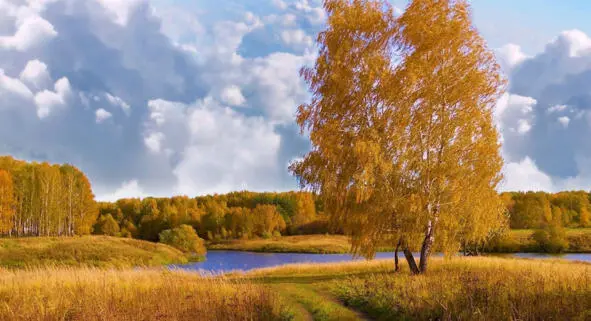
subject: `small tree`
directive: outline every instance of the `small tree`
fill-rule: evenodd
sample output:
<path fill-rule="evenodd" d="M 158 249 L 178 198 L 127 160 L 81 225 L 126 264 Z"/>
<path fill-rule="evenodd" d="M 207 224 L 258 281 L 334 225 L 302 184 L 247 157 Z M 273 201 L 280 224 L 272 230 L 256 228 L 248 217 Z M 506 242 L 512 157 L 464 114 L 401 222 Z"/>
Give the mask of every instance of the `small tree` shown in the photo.
<path fill-rule="evenodd" d="M 564 251 L 568 248 L 569 244 L 566 236 L 566 232 L 564 228 L 558 224 L 554 223 L 546 224 L 540 229 L 536 230 L 533 235 L 534 240 L 535 240 L 543 251 L 549 253 L 560 253 Z"/>
<path fill-rule="evenodd" d="M 119 236 L 120 231 L 120 227 L 116 220 L 112 216 L 110 213 L 99 218 L 98 222 L 95 225 L 94 230 L 94 234 L 114 236 Z"/>
<path fill-rule="evenodd" d="M 198 236 L 196 232 L 191 226 L 183 224 L 178 227 L 172 229 L 164 230 L 159 234 L 160 242 L 171 246 L 176 248 L 182 251 L 182 252 L 192 254 L 198 256 L 204 256 L 206 253 L 206 249 L 204 245 L 204 241 Z"/>

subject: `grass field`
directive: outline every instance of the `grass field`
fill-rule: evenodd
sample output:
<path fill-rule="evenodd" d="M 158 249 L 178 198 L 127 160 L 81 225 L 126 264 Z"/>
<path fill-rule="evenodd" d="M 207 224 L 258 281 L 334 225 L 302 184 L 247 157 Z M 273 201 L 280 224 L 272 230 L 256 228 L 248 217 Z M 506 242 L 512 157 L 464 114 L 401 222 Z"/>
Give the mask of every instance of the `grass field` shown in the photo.
<path fill-rule="evenodd" d="M 361 319 L 384 320 L 591 320 L 591 265 L 557 260 L 544 262 L 528 260 L 474 257 L 449 260 L 434 258 L 431 266 L 431 270 L 427 275 L 411 276 L 406 268 L 400 273 L 393 273 L 391 260 L 317 265 L 296 265 L 255 271 L 245 275 L 257 283 L 268 284 L 294 306 L 300 306 L 308 313 L 300 318 L 310 317 L 314 320 L 356 320 Z"/>
<path fill-rule="evenodd" d="M 111 321 L 130 320 L 154 321 L 159 320 L 274 320 L 288 319 L 289 313 L 277 294 L 267 287 L 239 280 L 230 281 L 222 278 L 206 278 L 196 274 L 158 270 L 105 270 L 84 268 L 68 269 L 47 268 L 28 271 L 17 270 L 0 272 L 0 320 L 44 321 L 63 320 L 90 321 L 107 320 Z"/>
<path fill-rule="evenodd" d="M 261 252 L 275 252 L 279 253 L 286 252 L 311 253 L 348 253 L 350 249 L 350 244 L 347 236 L 337 235 L 300 235 L 298 236 L 286 236 L 267 239 L 235 240 L 223 241 L 209 244 L 207 249 L 216 250 L 231 250 Z M 489 248 L 489 252 L 539 252 L 541 251 L 535 242 L 532 237 L 534 230 L 511 230 L 505 238 L 500 242 Z M 569 241 L 569 247 L 568 252 L 576 253 L 591 252 L 591 229 L 567 229 L 567 237 Z M 393 246 L 385 245 L 379 249 L 382 251 L 393 251 Z"/>
<path fill-rule="evenodd" d="M 588 320 L 591 316 L 591 265 L 557 260 L 541 261 L 499 258 L 473 257 L 448 260 L 434 257 L 428 275 L 411 276 L 405 265 L 400 273 L 394 273 L 392 260 L 351 262 L 336 264 L 303 264 L 257 270 L 246 273 L 234 273 L 223 276 L 200 276 L 195 273 L 157 269 L 143 269 L 43 268 L 28 270 L 5 270 L 0 273 L 0 320 L 91 320 L 310 320 Z"/>
<path fill-rule="evenodd" d="M 9 268 L 43 267 L 54 266 L 80 266 L 108 268 L 113 267 L 156 266 L 158 265 L 187 262 L 187 258 L 182 252 L 167 245 L 131 239 L 102 236 L 85 236 L 81 237 L 45 237 L 0 239 L 0 267 Z"/>

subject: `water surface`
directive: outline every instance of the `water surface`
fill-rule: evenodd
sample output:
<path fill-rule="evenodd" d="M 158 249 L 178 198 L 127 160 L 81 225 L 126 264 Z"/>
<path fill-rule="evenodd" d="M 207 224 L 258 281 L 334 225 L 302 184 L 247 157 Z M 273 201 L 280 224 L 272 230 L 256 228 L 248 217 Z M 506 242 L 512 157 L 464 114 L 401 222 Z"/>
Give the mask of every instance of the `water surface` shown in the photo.
<path fill-rule="evenodd" d="M 259 268 L 271 267 L 296 263 L 324 263 L 345 262 L 355 260 L 363 260 L 363 258 L 355 258 L 349 254 L 317 254 L 295 253 L 261 253 L 237 251 L 208 251 L 206 261 L 201 262 L 177 265 L 171 265 L 170 267 L 204 272 L 219 273 L 237 270 L 246 271 Z M 518 253 L 514 254 L 506 254 L 506 256 L 514 256 L 524 258 L 540 259 L 555 258 L 577 261 L 582 261 L 591 262 L 591 254 L 573 254 L 555 255 L 532 253 Z M 376 254 L 376 259 L 393 259 L 393 252 L 380 252 Z M 400 258 L 402 262 L 404 258 L 401 252 Z"/>

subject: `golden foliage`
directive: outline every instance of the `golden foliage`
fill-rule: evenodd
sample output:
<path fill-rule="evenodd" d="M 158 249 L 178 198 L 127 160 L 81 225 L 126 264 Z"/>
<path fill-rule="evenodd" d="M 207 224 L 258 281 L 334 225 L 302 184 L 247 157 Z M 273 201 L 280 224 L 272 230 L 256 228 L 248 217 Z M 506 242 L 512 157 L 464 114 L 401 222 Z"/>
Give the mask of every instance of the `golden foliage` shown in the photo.
<path fill-rule="evenodd" d="M 301 71 L 313 94 L 311 102 L 298 107 L 297 121 L 303 131 L 309 130 L 313 149 L 302 161 L 293 163 L 290 168 L 298 177 L 303 185 L 319 192 L 325 198 L 325 207 L 334 223 L 345 227 L 345 231 L 353 237 L 354 251 L 373 257 L 377 244 L 385 238 L 405 238 L 408 247 L 413 247 L 422 241 L 428 255 L 436 230 L 438 247 L 454 252 L 462 242 L 482 242 L 492 230 L 504 224 L 503 205 L 495 189 L 501 178 L 502 159 L 499 153 L 499 137 L 492 119 L 493 107 L 502 90 L 504 83 L 493 55 L 471 23 L 469 7 L 466 1 L 413 0 L 400 17 L 395 17 L 392 8 L 386 1 L 354 0 L 326 0 L 324 6 L 328 13 L 327 29 L 318 36 L 320 52 L 314 68 L 305 68 Z"/>

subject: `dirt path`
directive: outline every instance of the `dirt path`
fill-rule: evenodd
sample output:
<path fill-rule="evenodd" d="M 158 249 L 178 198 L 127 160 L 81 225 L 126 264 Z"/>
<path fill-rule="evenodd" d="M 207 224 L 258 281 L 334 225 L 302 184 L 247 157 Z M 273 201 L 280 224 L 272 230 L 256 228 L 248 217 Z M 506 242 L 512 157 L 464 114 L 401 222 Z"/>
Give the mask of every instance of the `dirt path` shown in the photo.
<path fill-rule="evenodd" d="M 296 320 L 333 321 L 341 320 L 345 321 L 368 320 L 361 314 L 345 306 L 335 298 L 320 284 L 284 283 L 277 283 L 270 286 L 289 302 L 293 304 L 295 312 L 300 314 L 296 316 Z"/>

